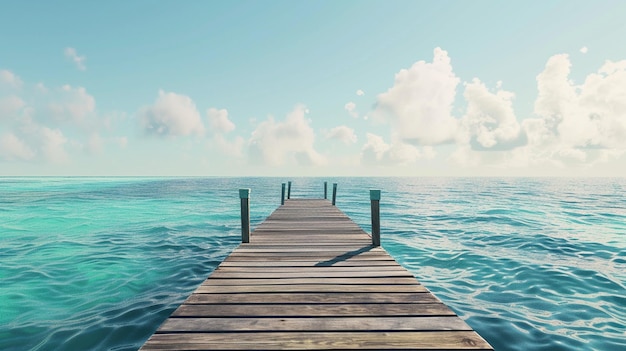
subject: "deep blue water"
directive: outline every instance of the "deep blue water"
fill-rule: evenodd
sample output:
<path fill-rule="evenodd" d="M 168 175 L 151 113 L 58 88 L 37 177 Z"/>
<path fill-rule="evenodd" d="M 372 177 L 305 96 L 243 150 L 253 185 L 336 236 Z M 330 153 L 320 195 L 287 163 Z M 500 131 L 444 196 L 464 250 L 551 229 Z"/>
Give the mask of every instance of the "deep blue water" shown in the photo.
<path fill-rule="evenodd" d="M 294 178 L 292 197 L 323 197 L 322 181 L 338 182 L 337 205 L 369 232 L 369 188 L 381 189 L 382 246 L 498 350 L 626 350 L 626 179 L 370 178 Z M 270 178 L 0 178 L 0 350 L 135 350 L 240 242 L 238 188 L 251 188 L 251 220 L 254 228 L 278 206 L 282 179 Z"/>

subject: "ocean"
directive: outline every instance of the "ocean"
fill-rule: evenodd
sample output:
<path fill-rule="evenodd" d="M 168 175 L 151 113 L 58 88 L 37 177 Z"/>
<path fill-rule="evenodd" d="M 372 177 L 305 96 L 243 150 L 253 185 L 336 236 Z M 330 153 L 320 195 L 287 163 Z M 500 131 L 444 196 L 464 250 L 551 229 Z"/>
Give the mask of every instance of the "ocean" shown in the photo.
<path fill-rule="evenodd" d="M 514 350 L 626 350 L 626 179 L 496 178 L 110 178 L 0 178 L 0 350 L 137 350 L 166 318 L 240 242 L 239 188 L 251 188 L 251 222 L 253 229 L 280 204 L 281 182 L 293 180 L 292 197 L 323 197 L 323 181 L 338 183 L 337 205 L 365 230 L 370 231 L 369 189 L 381 189 L 381 242 L 386 250 L 499 351 Z"/>

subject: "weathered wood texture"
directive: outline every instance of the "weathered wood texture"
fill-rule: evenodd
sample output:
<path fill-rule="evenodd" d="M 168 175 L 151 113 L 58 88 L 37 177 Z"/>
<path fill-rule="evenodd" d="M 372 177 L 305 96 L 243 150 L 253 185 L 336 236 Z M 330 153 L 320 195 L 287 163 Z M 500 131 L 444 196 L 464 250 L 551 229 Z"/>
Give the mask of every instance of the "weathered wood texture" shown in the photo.
<path fill-rule="evenodd" d="M 140 350 L 346 350 L 353 349 L 388 350 L 492 350 L 491 346 L 388 255 L 382 248 L 371 246 L 371 238 L 348 217 L 326 200 L 298 200 L 290 199 L 250 234 L 250 243 L 241 244 L 159 328 Z"/>

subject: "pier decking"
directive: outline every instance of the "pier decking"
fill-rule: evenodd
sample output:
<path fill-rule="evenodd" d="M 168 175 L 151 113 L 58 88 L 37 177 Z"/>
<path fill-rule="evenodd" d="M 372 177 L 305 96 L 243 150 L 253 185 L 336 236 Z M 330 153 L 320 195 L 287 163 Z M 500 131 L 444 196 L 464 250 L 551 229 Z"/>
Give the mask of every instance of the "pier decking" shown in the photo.
<path fill-rule="evenodd" d="M 346 215 L 326 200 L 288 200 L 250 234 L 250 242 L 241 244 L 161 326 L 140 350 L 329 350 L 352 349 L 394 350 L 492 350 L 491 346 L 397 263 L 380 247 L 373 247 L 369 236 Z"/>

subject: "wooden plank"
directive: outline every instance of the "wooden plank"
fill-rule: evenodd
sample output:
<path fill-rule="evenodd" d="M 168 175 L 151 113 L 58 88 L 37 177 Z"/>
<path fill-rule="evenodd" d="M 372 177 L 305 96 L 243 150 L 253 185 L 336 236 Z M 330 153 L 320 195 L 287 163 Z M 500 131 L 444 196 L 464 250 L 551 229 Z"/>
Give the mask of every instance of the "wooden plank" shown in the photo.
<path fill-rule="evenodd" d="M 248 272 L 244 271 L 240 272 L 229 272 L 217 270 L 213 272 L 212 276 L 216 278 L 298 278 L 302 277 L 319 278 L 340 278 L 348 275 L 344 272 L 323 271 L 309 272 L 305 272 L 301 273 L 297 272 Z M 412 277 L 412 275 L 406 271 L 362 271 L 350 273 L 352 277 L 370 277 L 374 278 L 379 277 Z"/>
<path fill-rule="evenodd" d="M 332 317 L 298 318 L 291 317 L 275 318 L 270 317 L 256 318 L 245 317 L 237 318 L 210 317 L 198 318 L 169 318 L 160 328 L 160 333 L 186 332 L 244 332 L 257 331 L 261 332 L 300 331 L 413 331 L 421 330 L 427 331 L 444 331 L 448 330 L 471 331 L 470 327 L 457 316 L 435 317 L 430 316 L 408 317 L 401 318 L 389 317 Z"/>
<path fill-rule="evenodd" d="M 347 261 L 352 258 L 364 261 L 375 260 L 387 260 L 389 256 L 381 253 L 377 253 L 359 254 L 357 257 L 349 254 L 340 254 L 338 255 L 301 252 L 303 253 L 265 253 L 243 254 L 235 251 L 226 259 L 231 260 L 248 260 L 253 259 L 257 261 L 279 261 L 308 260 L 317 260 L 320 262 L 326 262 L 329 264 L 333 264 L 337 262 Z"/>
<path fill-rule="evenodd" d="M 386 349 L 397 350 L 493 350 L 477 333 L 470 331 L 442 331 L 438 332 L 426 331 L 418 332 L 325 332 L 229 333 L 191 333 L 169 334 L 155 334 L 141 350 L 382 350 Z"/>
<path fill-rule="evenodd" d="M 222 294 L 229 293 L 233 294 L 250 293 L 287 293 L 292 292 L 315 293 L 339 293 L 347 291 L 358 293 L 376 292 L 377 293 L 414 292 L 418 293 L 429 292 L 426 288 L 421 285 L 376 285 L 320 284 L 303 284 L 299 285 L 227 285 L 223 286 L 213 285 L 201 285 L 194 293 L 201 294 L 207 294 L 218 293 Z"/>
<path fill-rule="evenodd" d="M 332 266 L 325 266 L 322 265 L 318 266 L 282 267 L 243 267 L 239 266 L 235 267 L 220 266 L 213 272 L 218 273 L 240 273 L 245 272 L 254 274 L 271 273 L 300 273 L 304 275 L 311 273 L 343 273 L 343 276 L 350 277 L 356 274 L 364 271 L 363 267 L 356 267 L 344 266 L 340 267 Z M 374 266 L 369 268 L 370 271 L 383 274 L 394 274 L 407 275 L 405 270 L 399 266 Z"/>
<path fill-rule="evenodd" d="M 317 260 L 284 260 L 278 261 L 269 259 L 261 260 L 255 260 L 245 259 L 241 258 L 235 259 L 230 258 L 222 262 L 219 266 L 222 267 L 310 267 L 318 265 L 324 265 L 324 262 Z M 388 266 L 401 267 L 398 263 L 392 260 L 380 259 L 382 260 L 369 260 L 347 259 L 339 261 L 326 263 L 326 265 L 337 267 L 361 267 L 361 269 L 366 269 L 373 266 Z"/>
<path fill-rule="evenodd" d="M 240 303 L 242 304 L 217 304 L 195 305 L 182 304 L 172 315 L 172 317 L 290 317 L 308 317 L 351 316 L 355 317 L 372 316 L 455 316 L 454 312 L 442 303 L 404 304 L 381 303 L 377 304 L 350 304 L 346 303 L 332 304 L 275 304 L 269 305 Z"/>
<path fill-rule="evenodd" d="M 184 302 L 187 304 L 201 304 L 214 303 L 218 304 L 233 303 L 263 303 L 267 304 L 278 303 L 298 303 L 302 304 L 323 303 L 428 303 L 439 302 L 431 293 L 367 293 L 345 292 L 343 293 L 257 293 L 235 294 L 204 294 L 194 293 Z"/>
<path fill-rule="evenodd" d="M 335 284 L 348 285 L 345 289 L 349 289 L 349 285 L 364 285 L 368 284 L 373 285 L 414 285 L 420 283 L 412 277 L 407 277 L 399 278 L 395 277 L 375 278 L 356 278 L 352 277 L 348 278 L 272 278 L 260 279 L 256 278 L 244 279 L 222 279 L 211 276 L 202 283 L 202 286 L 213 285 L 219 285 L 223 286 L 232 285 L 282 285 L 305 284 Z"/>

